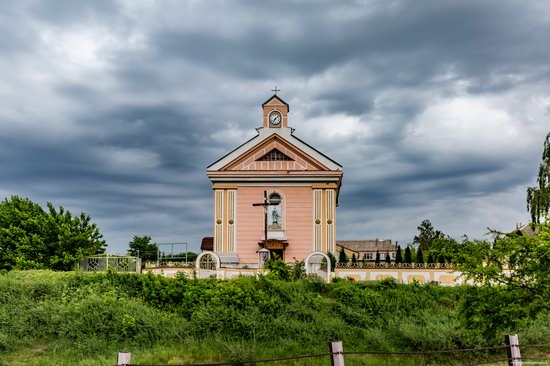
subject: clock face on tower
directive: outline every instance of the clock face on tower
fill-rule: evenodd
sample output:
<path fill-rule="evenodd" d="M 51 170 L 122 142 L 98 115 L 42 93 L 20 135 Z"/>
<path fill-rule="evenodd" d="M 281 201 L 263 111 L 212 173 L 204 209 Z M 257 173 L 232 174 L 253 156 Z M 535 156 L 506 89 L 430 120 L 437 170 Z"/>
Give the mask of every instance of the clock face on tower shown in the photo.
<path fill-rule="evenodd" d="M 278 127 L 280 124 L 282 120 L 282 116 L 280 112 L 276 111 L 274 111 L 269 114 L 269 121 L 270 125 Z"/>

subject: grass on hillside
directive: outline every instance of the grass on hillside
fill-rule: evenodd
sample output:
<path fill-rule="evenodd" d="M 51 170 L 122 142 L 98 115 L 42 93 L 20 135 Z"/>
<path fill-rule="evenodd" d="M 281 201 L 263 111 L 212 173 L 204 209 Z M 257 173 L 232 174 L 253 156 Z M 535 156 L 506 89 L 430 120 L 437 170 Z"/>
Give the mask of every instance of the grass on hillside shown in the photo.
<path fill-rule="evenodd" d="M 63 365 L 113 365 L 118 351 L 131 351 L 134 362 L 144 364 L 179 364 L 280 357 L 328 352 L 328 340 L 342 340 L 346 351 L 420 351 L 467 348 L 503 344 L 502 332 L 489 336 L 468 326 L 469 320 L 460 314 L 467 287 L 445 287 L 419 284 L 401 285 L 388 281 L 361 283 L 342 281 L 327 285 L 314 279 L 284 282 L 266 278 L 242 278 L 230 281 L 171 279 L 150 275 L 116 274 L 96 274 L 72 272 L 26 271 L 0 274 L 0 364 Z M 492 354 L 416 357 L 400 356 L 346 356 L 346 365 L 388 365 L 461 364 L 483 358 L 503 358 L 504 352 Z M 524 324 L 518 331 L 522 343 L 550 344 L 550 313 L 542 313 L 533 322 Z M 328 358 L 290 362 L 280 362 L 276 365 L 326 365 Z"/>

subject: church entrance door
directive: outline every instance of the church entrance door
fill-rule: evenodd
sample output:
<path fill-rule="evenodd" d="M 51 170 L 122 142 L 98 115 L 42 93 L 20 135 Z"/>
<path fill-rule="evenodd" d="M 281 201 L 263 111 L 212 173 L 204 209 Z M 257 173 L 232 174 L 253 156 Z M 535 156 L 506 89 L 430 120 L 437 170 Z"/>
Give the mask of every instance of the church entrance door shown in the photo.
<path fill-rule="evenodd" d="M 287 245 L 288 245 L 286 241 L 284 241 L 273 239 L 269 239 L 266 244 L 262 243 L 265 248 L 266 249 L 270 250 L 271 255 L 271 259 L 280 259 L 284 260 L 284 252 Z"/>

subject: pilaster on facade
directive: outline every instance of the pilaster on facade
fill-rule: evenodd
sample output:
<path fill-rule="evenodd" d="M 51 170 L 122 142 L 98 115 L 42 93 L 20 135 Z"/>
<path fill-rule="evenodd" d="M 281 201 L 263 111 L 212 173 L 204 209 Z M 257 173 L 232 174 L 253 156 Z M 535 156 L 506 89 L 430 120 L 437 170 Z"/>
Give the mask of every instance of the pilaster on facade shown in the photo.
<path fill-rule="evenodd" d="M 214 187 L 214 252 L 231 253 L 236 251 L 236 229 L 237 225 L 236 220 L 237 212 L 236 208 L 237 196 L 237 189 L 232 186 L 227 187 Z"/>

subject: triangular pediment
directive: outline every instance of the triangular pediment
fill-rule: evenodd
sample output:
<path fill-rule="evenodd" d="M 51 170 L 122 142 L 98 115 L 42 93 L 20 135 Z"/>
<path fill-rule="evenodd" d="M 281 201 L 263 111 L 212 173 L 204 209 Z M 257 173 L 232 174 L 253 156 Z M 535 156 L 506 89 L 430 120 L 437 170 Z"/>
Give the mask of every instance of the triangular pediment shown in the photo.
<path fill-rule="evenodd" d="M 276 134 L 274 134 L 246 151 L 225 165 L 219 170 L 226 171 L 316 171 L 320 171 L 331 170 L 320 162 L 300 149 Z"/>
<path fill-rule="evenodd" d="M 274 94 L 262 104 L 262 107 L 273 105 L 277 105 L 282 104 L 286 106 L 288 111 L 289 109 L 289 105 L 282 99 L 278 96 L 279 95 Z"/>

